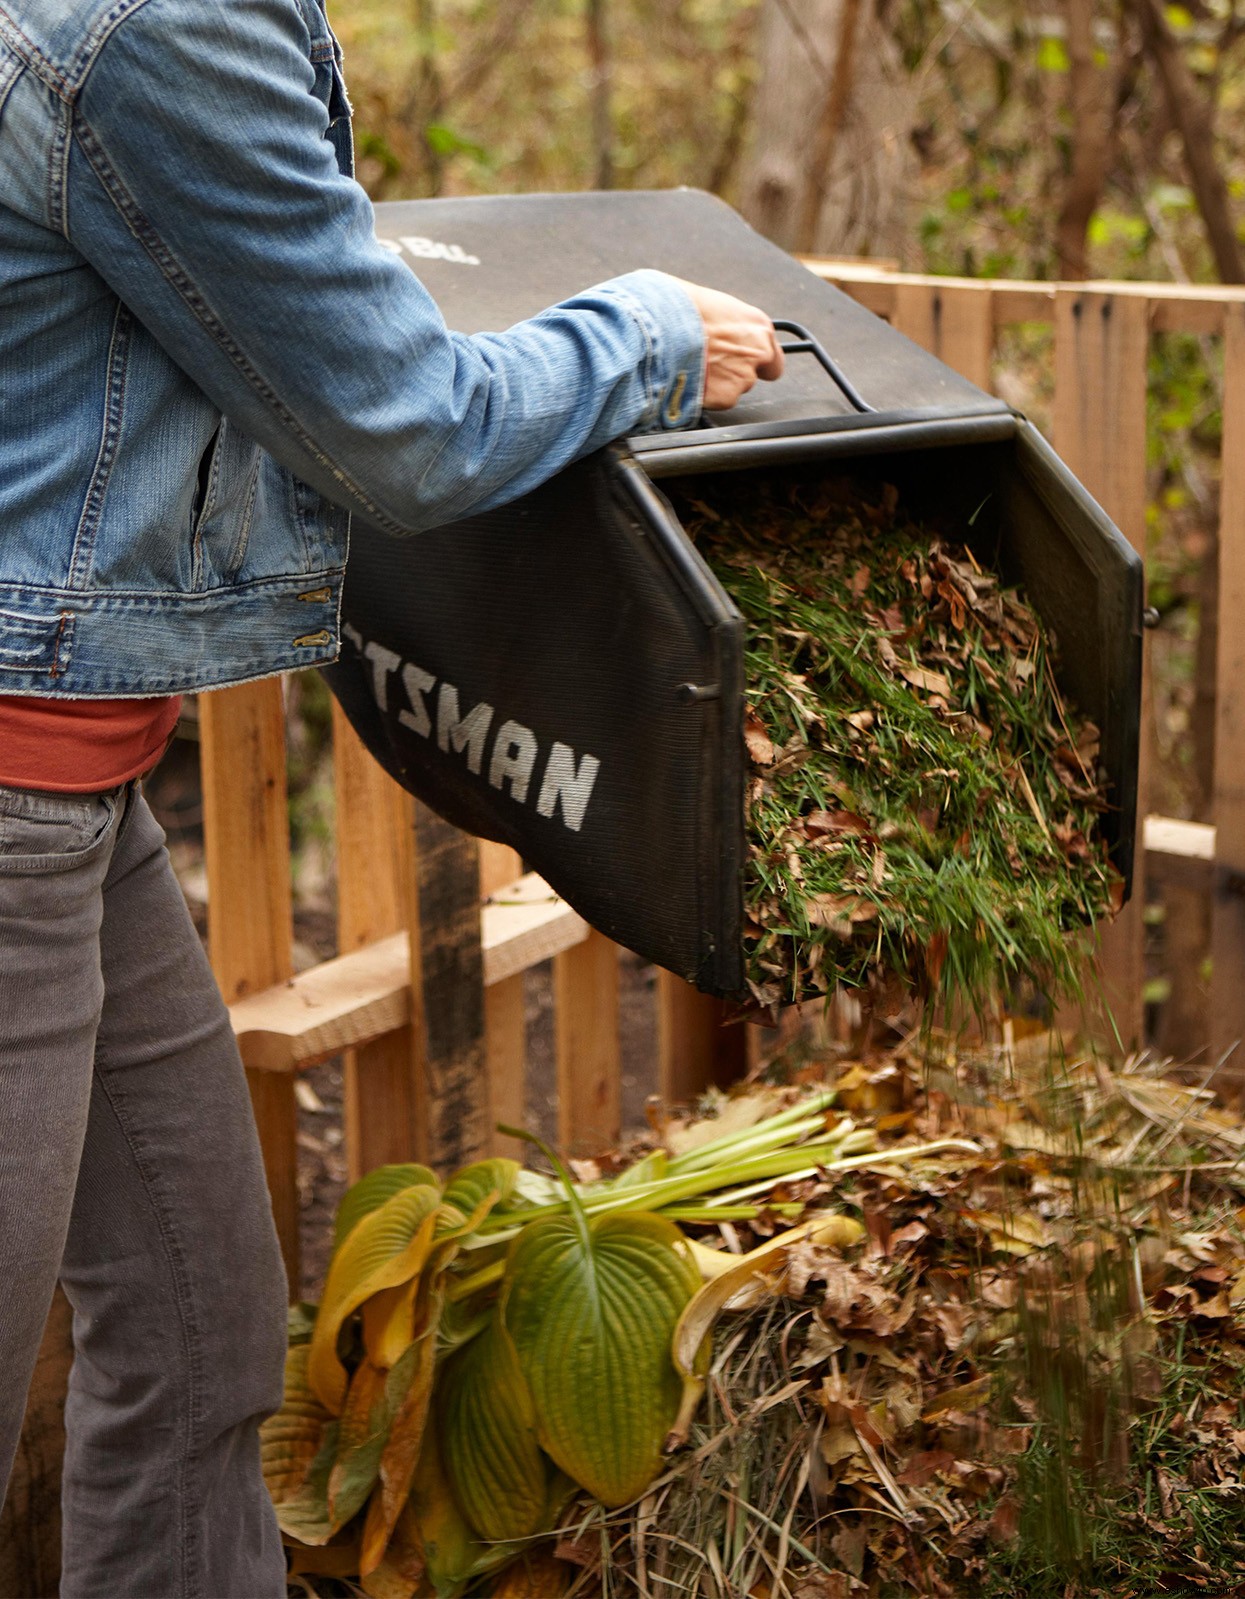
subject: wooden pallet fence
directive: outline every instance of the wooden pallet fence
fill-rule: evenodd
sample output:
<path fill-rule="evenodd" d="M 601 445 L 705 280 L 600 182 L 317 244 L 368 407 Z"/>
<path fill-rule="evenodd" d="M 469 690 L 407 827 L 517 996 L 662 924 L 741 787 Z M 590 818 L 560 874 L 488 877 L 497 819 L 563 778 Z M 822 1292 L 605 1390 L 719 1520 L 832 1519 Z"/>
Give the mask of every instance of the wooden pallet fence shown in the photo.
<path fill-rule="evenodd" d="M 1224 350 L 1224 424 L 1221 465 L 1219 603 L 1214 823 L 1193 823 L 1149 813 L 1154 734 L 1148 647 L 1144 675 L 1139 800 L 1142 830 L 1132 903 L 1103 938 L 1100 956 L 1102 988 L 1126 1047 L 1144 1042 L 1144 912 L 1149 884 L 1161 882 L 1199 891 L 1211 901 L 1211 1004 L 1200 1013 L 1200 1031 L 1168 1042 L 1183 1056 L 1216 1062 L 1220 1087 L 1245 1090 L 1245 923 L 1245 655 L 1238 619 L 1245 604 L 1245 288 L 1131 283 L 1060 284 L 905 275 L 870 263 L 809 259 L 806 264 L 984 388 L 990 388 L 999 330 L 1021 323 L 1046 323 L 1053 328 L 1055 363 L 1052 443 L 1140 553 L 1145 556 L 1147 360 L 1151 333 L 1177 332 L 1222 338 Z M 1166 961 L 1174 983 L 1195 984 L 1199 950 L 1169 946 Z M 1197 1006 L 1184 1005 L 1182 1015 L 1198 1017 Z"/>

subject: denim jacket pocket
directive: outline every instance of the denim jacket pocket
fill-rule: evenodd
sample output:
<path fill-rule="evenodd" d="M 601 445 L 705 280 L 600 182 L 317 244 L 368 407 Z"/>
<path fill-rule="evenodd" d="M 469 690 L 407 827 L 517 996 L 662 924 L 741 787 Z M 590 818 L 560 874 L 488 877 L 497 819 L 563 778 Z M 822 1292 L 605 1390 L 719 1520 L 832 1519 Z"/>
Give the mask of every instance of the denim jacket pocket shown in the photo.
<path fill-rule="evenodd" d="M 67 669 L 71 656 L 74 621 L 73 613 L 66 611 L 42 617 L 0 609 L 0 694 L 8 688 L 26 687 L 31 678 L 55 678 Z"/>

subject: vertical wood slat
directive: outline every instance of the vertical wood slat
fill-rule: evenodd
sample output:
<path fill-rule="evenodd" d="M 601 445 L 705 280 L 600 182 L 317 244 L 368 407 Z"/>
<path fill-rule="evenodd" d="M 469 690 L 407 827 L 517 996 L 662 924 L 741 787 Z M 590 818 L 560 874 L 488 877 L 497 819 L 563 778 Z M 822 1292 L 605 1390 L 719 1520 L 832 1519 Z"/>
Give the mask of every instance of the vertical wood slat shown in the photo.
<path fill-rule="evenodd" d="M 408 926 L 413 904 L 414 828 L 413 801 L 368 753 L 338 705 L 333 703 L 333 738 L 338 874 L 338 941 L 343 955 Z M 352 1182 L 377 1165 L 415 1160 L 423 1140 L 417 1112 L 415 1038 L 409 1025 L 346 1054 L 344 1064 L 344 1123 L 348 1176 Z"/>
<path fill-rule="evenodd" d="M 1146 417 L 1149 305 L 1145 299 L 1073 288 L 1056 290 L 1054 447 L 1141 555 L 1145 555 L 1146 505 Z M 1126 1049 L 1143 1041 L 1145 858 L 1139 847 L 1131 900 L 1113 926 L 1103 930 L 1101 949 L 1102 991 Z M 1147 815 L 1152 717 L 1148 655 L 1144 666 L 1138 817 Z"/>
<path fill-rule="evenodd" d="M 594 1153 L 615 1143 L 620 1132 L 621 1106 L 619 1015 L 619 947 L 594 929 L 586 940 L 553 958 L 555 1041 L 558 1101 L 558 1139 L 562 1148 L 572 1153 Z"/>
<path fill-rule="evenodd" d="M 209 955 L 226 1003 L 288 979 L 292 971 L 292 914 L 282 681 L 274 678 L 201 695 L 199 703 L 205 848 L 209 903 Z M 248 1077 L 278 1232 L 292 1291 L 297 1295 L 299 1276 L 296 1116 L 293 1074 L 249 1072 Z"/>
<path fill-rule="evenodd" d="M 896 283 L 892 325 L 984 390 L 991 390 L 994 335 L 992 293 L 988 287 L 943 286 L 935 284 Z"/>
<path fill-rule="evenodd" d="M 1223 427 L 1220 494 L 1218 639 L 1214 796 L 1216 855 L 1212 909 L 1212 965 L 1211 998 L 1212 1060 L 1228 1056 L 1216 1085 L 1245 1093 L 1245 936 L 1245 634 L 1240 621 L 1245 612 L 1245 306 L 1225 305 Z"/>
<path fill-rule="evenodd" d="M 748 1069 L 748 1029 L 744 1024 L 724 1025 L 725 1003 L 701 992 L 670 972 L 660 971 L 658 983 L 659 1093 L 667 1106 L 694 1102 L 709 1086 L 724 1087 L 745 1074 Z"/>
<path fill-rule="evenodd" d="M 409 924 L 412 1022 L 416 1041 L 416 1117 L 421 1134 L 419 1156 L 446 1175 L 456 1167 L 487 1154 L 489 1143 L 489 1089 L 486 1066 L 483 955 L 480 934 L 480 869 L 476 840 L 456 829 L 417 800 L 415 807 L 414 913 Z"/>
<path fill-rule="evenodd" d="M 489 1146 L 492 1153 L 520 1158 L 525 1152 L 521 1141 L 496 1133 L 498 1123 L 522 1127 L 525 1120 L 526 1025 L 525 1021 L 524 974 L 520 973 L 484 989 L 485 1051 L 489 1106 Z M 479 842 L 481 897 L 486 898 L 517 879 L 523 867 L 517 851 L 490 841 Z"/>

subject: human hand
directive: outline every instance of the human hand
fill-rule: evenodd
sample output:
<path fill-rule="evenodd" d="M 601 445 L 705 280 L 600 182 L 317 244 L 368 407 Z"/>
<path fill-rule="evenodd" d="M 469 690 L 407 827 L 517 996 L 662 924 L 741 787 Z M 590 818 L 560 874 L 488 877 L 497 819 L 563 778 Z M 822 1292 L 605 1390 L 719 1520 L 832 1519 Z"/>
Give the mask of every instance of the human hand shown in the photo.
<path fill-rule="evenodd" d="M 710 410 L 729 410 L 752 388 L 758 378 L 771 381 L 781 377 L 785 359 L 771 320 L 764 312 L 732 295 L 683 280 L 676 279 L 694 302 L 705 326 L 706 356 L 703 406 Z"/>

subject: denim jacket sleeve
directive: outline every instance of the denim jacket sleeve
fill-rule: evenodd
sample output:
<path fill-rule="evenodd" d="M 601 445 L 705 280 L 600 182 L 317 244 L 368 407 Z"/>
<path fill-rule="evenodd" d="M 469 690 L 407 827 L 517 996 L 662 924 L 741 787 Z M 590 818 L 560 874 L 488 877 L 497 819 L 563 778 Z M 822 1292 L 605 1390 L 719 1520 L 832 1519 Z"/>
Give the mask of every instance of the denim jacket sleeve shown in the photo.
<path fill-rule="evenodd" d="M 703 385 L 703 329 L 690 297 L 662 274 L 640 271 L 602 284 L 506 331 L 469 337 L 448 331 L 434 302 L 410 270 L 376 243 L 371 207 L 361 188 L 340 173 L 327 133 L 329 112 L 313 91 L 310 36 L 296 0 L 144 0 L 121 19 L 104 44 L 75 103 L 66 167 L 63 226 L 77 248 L 224 414 L 325 495 L 390 532 L 412 532 L 497 505 L 535 486 L 566 464 L 625 432 L 696 421 Z"/>

